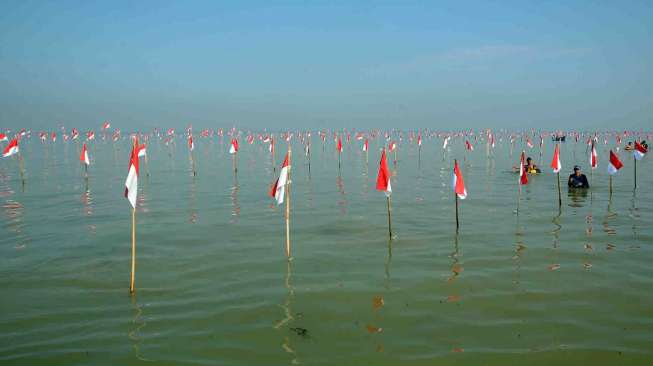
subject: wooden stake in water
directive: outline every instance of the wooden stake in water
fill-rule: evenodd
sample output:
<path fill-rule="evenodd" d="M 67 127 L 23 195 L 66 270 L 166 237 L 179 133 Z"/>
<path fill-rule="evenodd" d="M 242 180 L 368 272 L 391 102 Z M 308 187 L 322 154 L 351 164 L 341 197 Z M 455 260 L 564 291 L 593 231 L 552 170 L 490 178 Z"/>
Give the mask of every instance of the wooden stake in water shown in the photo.
<path fill-rule="evenodd" d="M 292 258 L 291 253 L 290 230 L 290 208 L 291 192 L 290 188 L 291 180 L 291 165 L 292 167 L 291 158 L 291 148 L 289 144 L 288 149 L 288 175 L 286 183 L 286 196 L 287 194 L 286 203 L 286 212 L 285 216 L 286 222 L 286 255 L 289 260 Z"/>
<path fill-rule="evenodd" d="M 456 232 L 458 232 L 459 228 L 459 219 L 458 200 L 458 196 L 454 191 L 455 203 L 455 209 L 456 227 Z"/>
<path fill-rule="evenodd" d="M 637 160 L 634 156 L 633 158 L 634 162 L 634 189 L 638 188 L 637 187 Z"/>
<path fill-rule="evenodd" d="M 136 260 L 136 211 L 134 207 L 132 210 L 132 237 L 131 260 L 131 268 L 130 289 L 130 293 L 134 294 L 135 290 L 135 282 Z"/>
<path fill-rule="evenodd" d="M 613 190 L 612 185 L 612 175 L 609 175 L 609 196 L 611 200 Z"/>
<path fill-rule="evenodd" d="M 237 153 L 233 153 L 235 154 L 232 154 L 232 164 L 234 176 L 237 175 Z"/>

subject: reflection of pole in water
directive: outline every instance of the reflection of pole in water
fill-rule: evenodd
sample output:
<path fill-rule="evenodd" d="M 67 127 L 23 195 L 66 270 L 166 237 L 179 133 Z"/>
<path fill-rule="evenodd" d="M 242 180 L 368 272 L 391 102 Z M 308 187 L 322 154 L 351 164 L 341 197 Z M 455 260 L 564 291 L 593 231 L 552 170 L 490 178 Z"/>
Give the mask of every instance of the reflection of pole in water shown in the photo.
<path fill-rule="evenodd" d="M 142 308 L 138 304 L 135 297 L 132 297 L 132 305 L 135 311 L 134 317 L 132 323 L 135 327 L 128 334 L 129 339 L 133 341 L 133 347 L 136 358 L 143 361 L 147 361 L 151 362 L 155 360 L 153 360 L 144 358 L 140 353 L 140 345 L 142 341 L 138 334 L 142 328 L 143 328 L 148 324 L 141 318 L 142 312 Z"/>
<path fill-rule="evenodd" d="M 553 241 L 553 248 L 557 248 L 559 243 L 560 233 L 562 226 L 560 225 L 561 209 L 560 207 L 559 210 L 558 215 L 554 216 L 552 222 L 556 227 L 552 232 L 554 238 Z"/>
<path fill-rule="evenodd" d="M 292 262 L 287 260 L 287 271 L 284 283 L 287 293 L 284 303 L 280 306 L 283 310 L 285 317 L 278 322 L 274 325 L 274 329 L 279 329 L 287 325 L 294 320 L 291 307 L 294 296 L 294 288 L 291 283 L 292 271 Z M 296 356 L 296 351 L 292 347 L 289 337 L 284 337 L 284 341 L 282 344 L 282 348 L 286 352 L 293 355 L 294 359 L 290 362 L 293 364 L 298 364 L 300 363 Z"/>
<path fill-rule="evenodd" d="M 239 186 L 237 178 L 238 177 L 234 175 L 234 180 L 230 196 L 231 196 L 232 210 L 231 214 L 232 218 L 231 223 L 235 223 L 240 214 L 240 207 L 238 203 L 238 196 Z"/>
<path fill-rule="evenodd" d="M 392 239 L 388 240 L 388 253 L 387 258 L 385 264 L 385 288 L 389 290 L 390 284 L 390 271 L 392 256 Z"/>

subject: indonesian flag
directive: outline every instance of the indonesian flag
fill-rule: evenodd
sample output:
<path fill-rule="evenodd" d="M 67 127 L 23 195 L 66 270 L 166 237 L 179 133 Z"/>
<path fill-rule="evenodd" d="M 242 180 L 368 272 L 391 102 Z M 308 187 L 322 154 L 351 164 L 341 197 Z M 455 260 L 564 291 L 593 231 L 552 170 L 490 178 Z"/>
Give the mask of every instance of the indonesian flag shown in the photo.
<path fill-rule="evenodd" d="M 172 128 L 171 128 L 167 130 L 167 135 L 170 136 L 174 135 L 175 130 Z"/>
<path fill-rule="evenodd" d="M 254 140 L 254 136 L 252 135 L 248 135 L 247 140 L 250 145 L 253 144 Z"/>
<path fill-rule="evenodd" d="M 77 129 L 75 128 L 73 128 L 72 131 L 72 139 L 75 140 L 79 137 L 79 133 Z"/>
<path fill-rule="evenodd" d="M 491 136 L 491 147 L 494 148 L 495 148 L 495 137 L 493 133 Z"/>
<path fill-rule="evenodd" d="M 51 135 L 51 140 L 54 142 L 56 142 L 57 136 L 58 135 L 54 132 L 52 132 Z"/>
<path fill-rule="evenodd" d="M 449 141 L 450 137 L 446 137 L 444 140 L 443 145 L 443 147 L 441 148 L 446 149 Z"/>
<path fill-rule="evenodd" d="M 87 165 L 91 165 L 90 164 L 89 156 L 87 150 L 86 143 L 83 143 L 83 144 L 80 156 L 80 161 L 85 164 Z"/>
<path fill-rule="evenodd" d="M 18 142 L 17 138 L 13 138 L 10 142 L 5 148 L 3 152 L 3 157 L 8 157 L 13 155 L 19 152 Z"/>
<path fill-rule="evenodd" d="M 339 137 L 338 136 L 337 143 L 337 151 L 341 153 L 343 150 L 342 139 Z"/>
<path fill-rule="evenodd" d="M 192 136 L 193 135 L 189 135 L 188 142 L 189 150 L 192 151 L 194 150 L 194 144 Z"/>
<path fill-rule="evenodd" d="M 616 154 L 611 150 L 610 151 L 610 159 L 608 165 L 608 173 L 611 175 L 615 175 L 618 171 L 620 169 L 624 166 Z"/>
<path fill-rule="evenodd" d="M 364 141 L 362 150 L 365 152 L 368 151 L 368 139 L 364 139 L 366 140 Z"/>
<path fill-rule="evenodd" d="M 105 121 L 102 126 L 102 129 L 106 130 L 110 128 L 111 125 L 110 125 L 109 121 Z"/>
<path fill-rule="evenodd" d="M 419 134 L 417 140 L 417 142 L 418 146 L 422 146 L 422 139 L 421 134 Z"/>
<path fill-rule="evenodd" d="M 8 141 L 8 139 L 6 135 L 7 134 L 1 133 L 0 134 L 0 141 Z"/>
<path fill-rule="evenodd" d="M 280 173 L 279 177 L 271 188 L 269 195 L 276 200 L 278 205 L 283 204 L 284 200 L 286 185 L 288 181 L 288 172 L 290 168 L 289 162 L 289 158 L 288 154 L 286 154 Z"/>
<path fill-rule="evenodd" d="M 473 151 L 474 149 L 473 145 L 468 141 L 470 140 L 467 140 L 465 141 L 466 145 L 466 149 L 470 151 Z"/>
<path fill-rule="evenodd" d="M 524 185 L 528 184 L 528 178 L 527 173 L 525 170 L 525 153 L 526 152 L 522 151 L 520 161 L 520 172 L 519 170 L 520 178 L 520 185 Z"/>
<path fill-rule="evenodd" d="M 635 148 L 633 152 L 633 155 L 636 160 L 640 160 L 644 157 L 647 152 L 647 149 L 642 145 L 639 142 L 635 141 Z"/>
<path fill-rule="evenodd" d="M 396 143 L 393 141 L 391 141 L 389 145 L 389 151 L 392 152 L 396 149 Z"/>
<path fill-rule="evenodd" d="M 146 150 L 146 145 L 144 144 L 140 144 L 142 145 L 138 145 L 137 154 L 138 157 L 144 157 L 147 155 Z"/>
<path fill-rule="evenodd" d="M 559 148 L 559 144 L 556 144 L 551 164 L 551 168 L 552 168 L 554 173 L 559 173 L 561 169 L 560 153 Z"/>
<path fill-rule="evenodd" d="M 234 154 L 238 152 L 238 142 L 236 138 L 232 138 L 231 143 L 231 145 L 229 151 L 230 154 Z"/>
<path fill-rule="evenodd" d="M 592 169 L 596 169 L 598 166 L 598 159 L 596 149 L 594 143 L 592 143 L 591 151 L 590 156 L 590 165 Z"/>
<path fill-rule="evenodd" d="M 269 151 L 270 153 L 274 153 L 274 139 L 272 138 L 270 138 L 269 143 L 270 141 L 269 147 Z"/>
<path fill-rule="evenodd" d="M 464 199 L 467 197 L 467 193 L 464 182 L 462 174 L 460 171 L 457 161 L 454 161 L 454 166 L 452 186 L 455 193 L 460 199 Z"/>
<path fill-rule="evenodd" d="M 125 182 L 125 188 L 124 195 L 128 200 L 134 209 L 136 207 L 137 195 L 137 186 L 139 165 L 138 150 L 138 141 L 136 140 L 132 148 L 130 158 L 128 175 Z"/>
<path fill-rule="evenodd" d="M 383 191 L 385 192 L 386 196 L 390 196 L 392 192 L 391 185 L 390 177 L 391 177 L 387 164 L 385 147 L 382 151 L 379 168 L 376 185 L 376 190 Z"/>
<path fill-rule="evenodd" d="M 533 148 L 533 144 L 530 138 L 527 138 L 527 145 L 529 148 Z"/>
<path fill-rule="evenodd" d="M 87 140 L 93 140 L 95 139 L 95 135 L 94 131 L 89 131 L 87 134 Z"/>

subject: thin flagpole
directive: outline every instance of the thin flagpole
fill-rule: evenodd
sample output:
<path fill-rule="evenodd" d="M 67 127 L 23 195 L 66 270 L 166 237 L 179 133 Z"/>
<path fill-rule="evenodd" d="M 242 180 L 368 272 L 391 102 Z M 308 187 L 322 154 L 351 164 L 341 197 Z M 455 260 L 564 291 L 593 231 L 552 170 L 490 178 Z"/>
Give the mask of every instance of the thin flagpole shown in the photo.
<path fill-rule="evenodd" d="M 609 175 L 609 197 L 611 200 L 613 190 L 612 183 L 612 175 Z"/>
<path fill-rule="evenodd" d="M 458 232 L 459 228 L 459 218 L 458 201 L 458 196 L 454 191 L 455 201 L 455 207 L 456 225 L 456 232 Z"/>
<path fill-rule="evenodd" d="M 286 203 L 286 255 L 289 260 L 292 258 L 291 255 L 290 228 L 290 207 L 291 193 L 290 189 L 291 177 L 291 165 L 292 167 L 291 158 L 291 149 L 288 145 L 288 175 L 286 183 L 287 196 Z"/>
<path fill-rule="evenodd" d="M 637 160 L 634 156 L 633 158 L 634 162 L 634 189 L 638 188 L 637 187 Z"/>
<path fill-rule="evenodd" d="M 136 211 L 134 207 L 132 210 L 132 234 L 131 267 L 130 290 L 132 294 L 135 292 L 135 282 L 136 260 Z"/>
<path fill-rule="evenodd" d="M 557 182 L 558 194 L 559 204 L 559 208 L 561 208 L 561 187 L 560 178 L 560 174 L 558 171 L 557 176 Z"/>
<path fill-rule="evenodd" d="M 387 202 L 388 220 L 388 227 L 390 240 L 392 239 L 392 235 L 391 216 L 391 210 L 392 212 L 391 204 L 391 200 L 389 194 L 387 197 Z"/>

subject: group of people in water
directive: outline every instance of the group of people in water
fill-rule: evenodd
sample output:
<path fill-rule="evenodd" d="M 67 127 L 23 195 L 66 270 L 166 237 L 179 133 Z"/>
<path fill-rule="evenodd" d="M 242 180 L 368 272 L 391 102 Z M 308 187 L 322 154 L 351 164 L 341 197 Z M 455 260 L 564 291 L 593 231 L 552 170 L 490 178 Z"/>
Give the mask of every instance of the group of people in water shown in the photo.
<path fill-rule="evenodd" d="M 585 174 L 581 173 L 581 168 L 579 165 L 575 165 L 573 169 L 573 173 L 569 176 L 567 184 L 569 188 L 587 189 L 590 188 L 589 182 Z M 538 166 L 534 163 L 532 158 L 528 157 L 524 166 L 524 169 L 527 174 L 537 174 L 542 173 Z M 517 173 L 520 168 L 516 167 L 514 169 Z"/>

